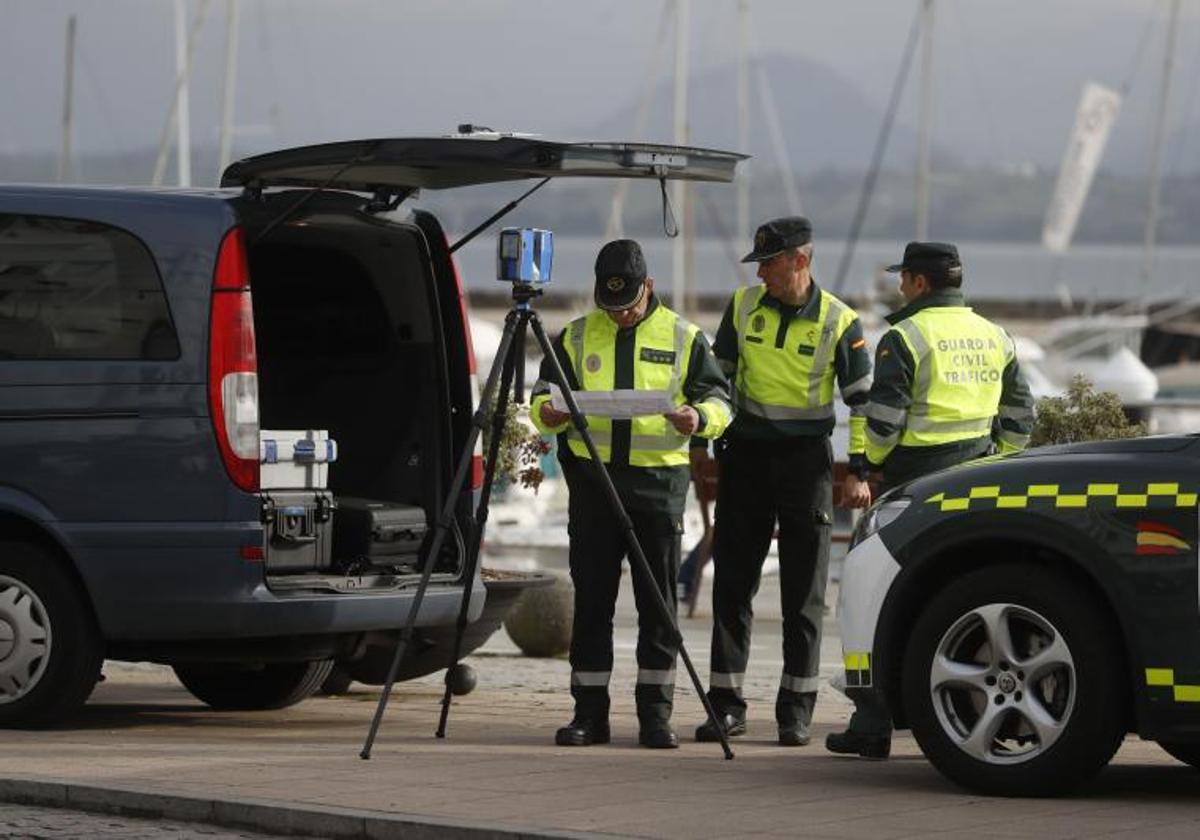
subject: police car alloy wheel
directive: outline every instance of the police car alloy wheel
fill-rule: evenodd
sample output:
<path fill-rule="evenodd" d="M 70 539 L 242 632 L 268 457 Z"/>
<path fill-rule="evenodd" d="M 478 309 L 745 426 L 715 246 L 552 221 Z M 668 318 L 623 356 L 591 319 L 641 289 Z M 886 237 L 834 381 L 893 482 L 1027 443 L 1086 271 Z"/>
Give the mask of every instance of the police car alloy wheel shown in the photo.
<path fill-rule="evenodd" d="M 904 657 L 902 679 L 904 704 L 915 737 L 930 761 L 947 777 L 969 789 L 992 794 L 1022 796 L 1052 795 L 1074 786 L 1093 775 L 1112 757 L 1124 734 L 1127 721 L 1128 674 L 1122 650 L 1101 607 L 1086 587 L 1059 573 L 1038 566 L 1013 564 L 980 569 L 949 582 L 933 596 L 913 629 Z"/>
<path fill-rule="evenodd" d="M 84 703 L 98 679 L 102 658 L 100 635 L 94 623 L 90 606 L 73 574 L 56 555 L 36 544 L 0 540 L 0 727 L 41 726 L 70 715 Z"/>
<path fill-rule="evenodd" d="M 1075 705 L 1076 681 L 1073 658 L 1059 631 L 1041 615 L 1015 604 L 991 603 L 967 611 L 941 638 L 931 666 L 930 687 L 932 704 L 944 731 L 952 734 L 960 748 L 973 758 L 992 764 L 1016 764 L 1029 759 L 1050 748 L 1058 740 L 1069 721 Z"/>

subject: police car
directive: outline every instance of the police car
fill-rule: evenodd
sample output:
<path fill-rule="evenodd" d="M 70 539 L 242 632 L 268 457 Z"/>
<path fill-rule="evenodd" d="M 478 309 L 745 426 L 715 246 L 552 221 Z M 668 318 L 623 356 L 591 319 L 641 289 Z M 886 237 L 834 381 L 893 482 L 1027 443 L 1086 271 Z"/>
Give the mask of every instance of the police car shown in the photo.
<path fill-rule="evenodd" d="M 999 795 L 1044 796 L 1072 788 L 1102 769 L 1129 731 L 1157 742 L 1176 759 L 1200 768 L 1200 583 L 1197 500 L 1200 489 L 1200 436 L 1182 436 L 1099 442 L 1034 449 L 1018 455 L 985 459 L 918 479 L 887 493 L 858 523 L 843 572 L 839 609 L 848 685 L 881 688 L 898 728 L 910 728 L 925 755 L 948 778 L 972 790 Z"/>

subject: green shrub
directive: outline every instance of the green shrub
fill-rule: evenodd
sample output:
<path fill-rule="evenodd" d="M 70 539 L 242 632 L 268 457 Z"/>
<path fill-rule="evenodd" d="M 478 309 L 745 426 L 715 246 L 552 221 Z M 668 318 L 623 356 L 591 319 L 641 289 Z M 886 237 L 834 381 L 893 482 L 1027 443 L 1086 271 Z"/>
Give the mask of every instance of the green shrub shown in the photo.
<path fill-rule="evenodd" d="M 1064 397 L 1046 397 L 1038 401 L 1030 447 L 1100 440 L 1132 438 L 1144 435 L 1146 430 L 1143 424 L 1130 422 L 1125 415 L 1119 397 L 1113 392 L 1095 392 L 1092 381 L 1081 375 L 1075 375 Z"/>

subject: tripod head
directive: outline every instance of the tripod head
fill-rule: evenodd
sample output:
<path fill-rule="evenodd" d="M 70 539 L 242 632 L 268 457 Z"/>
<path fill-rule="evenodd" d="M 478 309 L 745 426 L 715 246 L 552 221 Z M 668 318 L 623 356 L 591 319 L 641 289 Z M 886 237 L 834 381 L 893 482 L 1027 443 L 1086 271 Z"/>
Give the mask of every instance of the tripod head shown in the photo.
<path fill-rule="evenodd" d="M 514 307 L 518 309 L 526 309 L 530 308 L 532 301 L 543 294 L 545 290 L 541 287 L 524 284 L 513 283 L 512 298 L 514 303 Z"/>

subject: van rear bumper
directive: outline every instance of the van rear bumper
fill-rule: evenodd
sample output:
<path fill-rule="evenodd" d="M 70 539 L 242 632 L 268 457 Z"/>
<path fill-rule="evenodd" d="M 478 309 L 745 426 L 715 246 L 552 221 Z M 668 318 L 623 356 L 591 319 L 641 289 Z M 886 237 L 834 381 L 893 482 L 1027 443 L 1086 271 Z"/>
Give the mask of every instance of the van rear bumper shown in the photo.
<path fill-rule="evenodd" d="M 262 529 L 258 523 L 167 523 L 91 526 L 56 523 L 83 579 L 105 639 L 112 641 L 224 639 L 327 635 L 400 628 L 405 624 L 415 596 L 416 584 L 402 590 L 337 592 L 274 591 L 266 585 L 263 562 L 242 559 L 241 546 L 262 544 Z M 463 598 L 461 583 L 430 583 L 416 622 L 421 628 L 454 624 Z M 483 610 L 486 591 L 477 573 L 473 582 L 469 618 L 473 622 Z"/>

